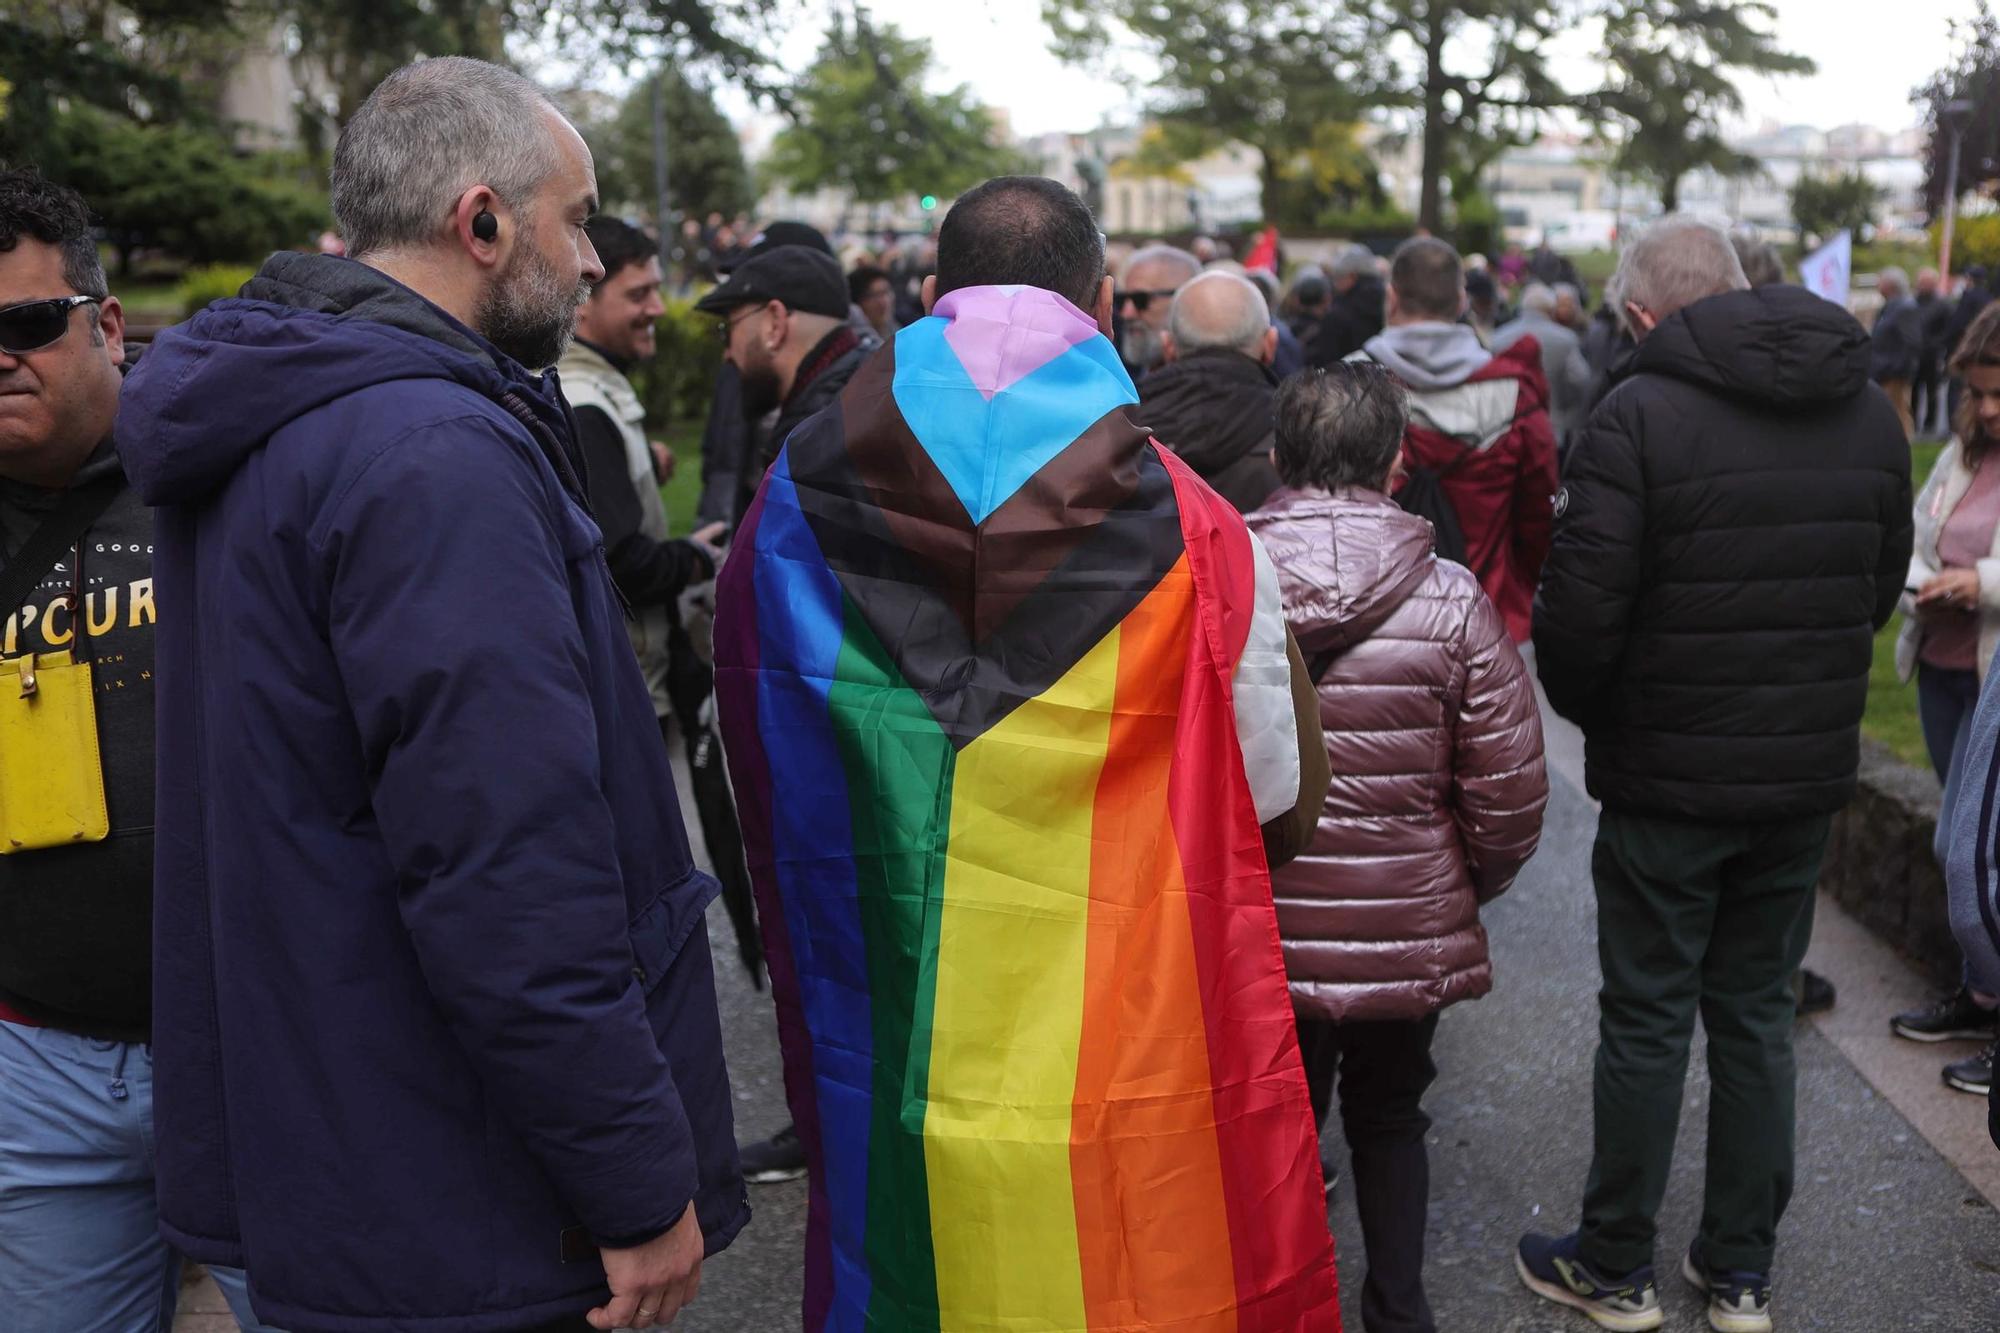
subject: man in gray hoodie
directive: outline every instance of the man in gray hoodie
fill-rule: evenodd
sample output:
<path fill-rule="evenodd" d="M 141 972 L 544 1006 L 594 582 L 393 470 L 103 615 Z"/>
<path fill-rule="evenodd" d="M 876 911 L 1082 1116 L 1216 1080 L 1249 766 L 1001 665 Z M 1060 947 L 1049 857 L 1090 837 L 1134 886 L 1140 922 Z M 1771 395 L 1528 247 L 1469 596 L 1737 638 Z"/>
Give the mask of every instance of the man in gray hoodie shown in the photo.
<path fill-rule="evenodd" d="M 1350 359 L 1369 359 L 1384 365 L 1410 393 L 1411 414 L 1402 452 L 1408 478 L 1396 495 L 1406 508 L 1430 518 L 1441 529 L 1437 554 L 1470 567 L 1505 619 L 1514 642 L 1529 638 L 1533 594 L 1550 541 L 1557 474 L 1554 436 L 1547 411 L 1548 391 L 1537 346 L 1526 339 L 1497 354 L 1488 351 L 1470 326 L 1458 322 L 1466 303 L 1463 269 L 1455 249 L 1433 238 L 1416 238 L 1401 245 L 1392 261 L 1385 328 Z"/>

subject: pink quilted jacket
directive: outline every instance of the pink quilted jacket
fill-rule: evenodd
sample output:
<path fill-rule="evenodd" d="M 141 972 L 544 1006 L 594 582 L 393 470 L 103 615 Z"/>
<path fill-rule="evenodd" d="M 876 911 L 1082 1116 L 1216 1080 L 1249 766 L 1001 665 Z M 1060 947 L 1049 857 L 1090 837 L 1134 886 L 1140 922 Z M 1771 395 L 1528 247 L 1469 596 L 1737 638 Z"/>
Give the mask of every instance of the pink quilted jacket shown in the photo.
<path fill-rule="evenodd" d="M 1536 849 L 1548 792 L 1540 719 L 1531 681 L 1499 615 L 1469 570 L 1433 556 L 1431 526 L 1377 491 L 1346 487 L 1336 493 L 1282 489 L 1247 519 L 1276 564 L 1287 618 L 1309 667 L 1319 671 L 1319 709 L 1334 778 L 1316 834 L 1306 853 L 1272 874 L 1280 931 L 1295 1004 L 1302 1013 L 1336 1021 L 1414 1018 L 1491 990 L 1491 964 L 1477 906 L 1503 892 Z"/>

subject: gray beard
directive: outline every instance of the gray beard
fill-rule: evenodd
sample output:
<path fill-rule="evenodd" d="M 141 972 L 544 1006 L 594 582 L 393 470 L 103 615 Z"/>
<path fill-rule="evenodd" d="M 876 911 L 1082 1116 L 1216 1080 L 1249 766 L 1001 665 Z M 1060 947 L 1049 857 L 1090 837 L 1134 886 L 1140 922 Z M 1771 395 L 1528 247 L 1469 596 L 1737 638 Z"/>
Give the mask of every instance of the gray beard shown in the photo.
<path fill-rule="evenodd" d="M 1125 325 L 1121 332 L 1119 347 L 1120 354 L 1127 363 L 1143 370 L 1149 370 L 1163 363 L 1165 354 L 1161 332 L 1140 320 Z"/>
<path fill-rule="evenodd" d="M 540 372 L 558 363 L 570 344 L 579 307 L 591 292 L 587 281 L 567 287 L 552 265 L 539 253 L 521 247 L 483 295 L 474 311 L 476 330 L 503 352 L 531 371 Z"/>

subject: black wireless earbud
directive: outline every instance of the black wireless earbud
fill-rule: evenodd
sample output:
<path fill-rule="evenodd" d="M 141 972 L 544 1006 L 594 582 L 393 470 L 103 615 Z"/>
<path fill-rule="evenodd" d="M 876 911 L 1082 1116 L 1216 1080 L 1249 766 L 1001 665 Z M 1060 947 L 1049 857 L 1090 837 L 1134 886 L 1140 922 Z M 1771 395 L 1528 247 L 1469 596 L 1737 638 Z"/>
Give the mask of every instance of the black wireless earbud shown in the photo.
<path fill-rule="evenodd" d="M 472 234 L 481 241 L 491 242 L 497 237 L 499 226 L 497 219 L 491 212 L 483 210 L 476 214 L 471 223 Z"/>

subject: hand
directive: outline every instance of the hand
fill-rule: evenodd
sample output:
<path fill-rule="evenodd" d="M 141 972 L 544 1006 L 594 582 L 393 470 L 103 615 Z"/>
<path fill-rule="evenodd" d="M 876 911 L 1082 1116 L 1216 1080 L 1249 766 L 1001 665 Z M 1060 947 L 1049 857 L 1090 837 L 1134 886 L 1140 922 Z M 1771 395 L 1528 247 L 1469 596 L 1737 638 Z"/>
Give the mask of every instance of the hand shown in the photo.
<path fill-rule="evenodd" d="M 701 528 L 692 533 L 689 538 L 707 557 L 713 569 L 719 573 L 724 557 L 723 541 L 729 531 L 726 523 L 715 522 Z"/>
<path fill-rule="evenodd" d="M 663 483 L 671 479 L 675 472 L 676 460 L 674 453 L 665 443 L 654 439 L 650 444 L 658 479 Z"/>
<path fill-rule="evenodd" d="M 1922 585 L 1917 595 L 1917 605 L 1921 608 L 1971 612 L 1977 609 L 1980 590 L 1979 576 L 1975 569 L 1947 569 Z"/>
<path fill-rule="evenodd" d="M 692 1202 L 672 1229 L 639 1247 L 599 1250 L 613 1298 L 607 1305 L 591 1310 L 586 1317 L 593 1328 L 601 1330 L 663 1328 L 698 1294 L 704 1243 Z"/>

